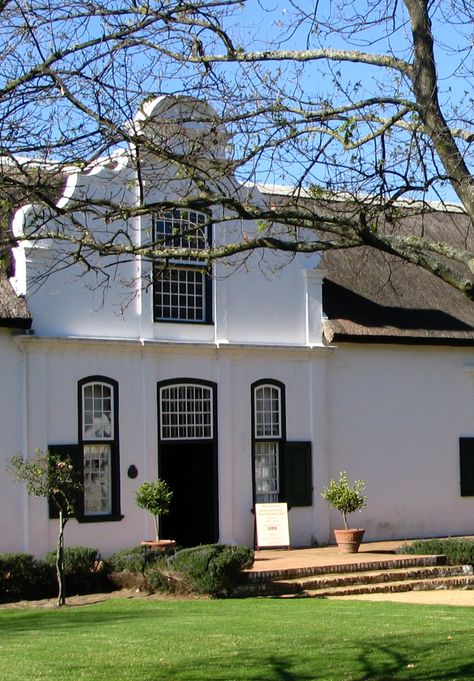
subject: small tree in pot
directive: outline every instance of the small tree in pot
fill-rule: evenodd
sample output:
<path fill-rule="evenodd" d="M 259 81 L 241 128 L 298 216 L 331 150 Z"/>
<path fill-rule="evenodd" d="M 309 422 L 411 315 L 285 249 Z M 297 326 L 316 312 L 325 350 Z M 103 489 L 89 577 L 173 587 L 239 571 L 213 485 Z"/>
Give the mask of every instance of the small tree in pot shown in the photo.
<path fill-rule="evenodd" d="M 167 482 L 158 478 L 153 482 L 144 482 L 136 491 L 136 502 L 138 507 L 148 510 L 153 516 L 155 532 L 155 540 L 158 544 L 160 540 L 159 535 L 159 517 L 168 514 L 170 510 L 171 501 L 173 494 Z"/>
<path fill-rule="evenodd" d="M 348 514 L 361 510 L 367 506 L 367 499 L 363 492 L 365 488 L 365 482 L 362 480 L 355 480 L 354 484 L 351 486 L 345 471 L 341 471 L 339 477 L 339 481 L 331 480 L 328 486 L 323 489 L 322 495 L 331 507 L 341 512 L 343 519 L 345 530 L 333 530 L 338 544 L 342 551 L 352 553 L 358 551 L 364 533 L 364 529 L 350 529 L 347 519 Z"/>

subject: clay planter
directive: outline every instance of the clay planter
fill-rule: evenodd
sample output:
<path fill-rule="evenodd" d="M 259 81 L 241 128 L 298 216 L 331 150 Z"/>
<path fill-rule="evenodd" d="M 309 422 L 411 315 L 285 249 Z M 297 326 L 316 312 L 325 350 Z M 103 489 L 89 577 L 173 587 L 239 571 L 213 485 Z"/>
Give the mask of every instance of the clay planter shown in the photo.
<path fill-rule="evenodd" d="M 163 539 L 158 541 L 154 540 L 145 540 L 141 541 L 141 545 L 142 545 L 150 549 L 160 550 L 164 553 L 175 553 L 176 541 L 167 539 Z"/>
<path fill-rule="evenodd" d="M 365 530 L 363 529 L 339 529 L 334 531 L 336 542 L 341 553 L 354 553 L 358 552 L 360 544 L 361 544 Z"/>

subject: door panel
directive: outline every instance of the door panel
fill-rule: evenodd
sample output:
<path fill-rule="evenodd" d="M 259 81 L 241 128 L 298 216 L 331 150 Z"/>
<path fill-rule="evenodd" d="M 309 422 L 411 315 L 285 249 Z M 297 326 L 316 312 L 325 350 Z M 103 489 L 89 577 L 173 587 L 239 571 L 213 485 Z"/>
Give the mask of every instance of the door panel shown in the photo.
<path fill-rule="evenodd" d="M 173 491 L 173 496 L 170 514 L 161 519 L 160 535 L 164 538 L 175 539 L 180 546 L 192 546 L 216 542 L 218 538 L 217 477 L 216 450 L 213 442 L 198 442 L 194 443 L 179 441 L 160 443 L 160 477 L 166 480 Z"/>

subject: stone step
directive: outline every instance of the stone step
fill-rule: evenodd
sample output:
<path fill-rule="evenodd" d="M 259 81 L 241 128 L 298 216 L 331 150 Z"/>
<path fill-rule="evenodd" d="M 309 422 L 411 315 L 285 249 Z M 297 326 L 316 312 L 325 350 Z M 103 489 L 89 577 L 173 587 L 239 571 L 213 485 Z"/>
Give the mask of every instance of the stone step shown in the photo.
<path fill-rule="evenodd" d="M 444 565 L 446 564 L 446 557 L 442 555 L 427 555 L 425 556 L 408 556 L 372 561 L 368 561 L 360 560 L 359 562 L 312 566 L 285 568 L 276 570 L 258 571 L 247 570 L 242 573 L 245 582 L 251 584 L 255 584 L 268 582 L 276 580 L 300 578 L 317 575 L 349 573 L 414 567 Z"/>
<path fill-rule="evenodd" d="M 398 560 L 331 566 L 323 566 L 285 570 L 285 576 L 281 577 L 282 570 L 265 572 L 265 578 L 257 581 L 250 579 L 243 583 L 235 593 L 236 596 L 319 597 L 325 597 L 377 593 L 458 588 L 474 588 L 474 568 L 470 565 L 447 566 L 445 556 L 417 556 Z"/>
<path fill-rule="evenodd" d="M 285 594 L 286 597 L 299 597 L 325 598 L 378 593 L 395 593 L 411 591 L 432 590 L 463 589 L 474 589 L 474 576 L 470 575 L 464 576 L 442 577 L 430 579 L 394 581 L 390 582 L 375 584 L 366 584 L 334 587 L 325 589 L 310 589 L 299 593 L 301 594 Z"/>
<path fill-rule="evenodd" d="M 384 570 L 377 570 L 354 573 L 345 573 L 334 575 L 313 576 L 283 580 L 274 580 L 273 585 L 281 592 L 297 593 L 299 591 L 322 589 L 333 587 L 391 582 L 409 580 L 422 580 L 440 577 L 448 577 L 474 575 L 474 570 L 472 566 L 427 566 L 403 568 Z"/>

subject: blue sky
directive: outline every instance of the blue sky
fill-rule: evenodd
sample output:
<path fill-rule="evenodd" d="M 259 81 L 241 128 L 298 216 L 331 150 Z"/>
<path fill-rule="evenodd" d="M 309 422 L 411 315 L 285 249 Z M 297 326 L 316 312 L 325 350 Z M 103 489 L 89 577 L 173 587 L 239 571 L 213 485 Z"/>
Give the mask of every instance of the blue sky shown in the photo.
<path fill-rule="evenodd" d="M 309 35 L 310 20 L 295 30 L 284 28 L 292 23 L 298 12 L 297 4 L 306 11 L 309 17 L 317 5 L 316 19 L 323 19 L 324 15 L 340 3 L 324 0 L 317 2 L 308 0 L 248 0 L 232 22 L 232 30 L 241 37 L 242 43 L 246 48 L 263 49 L 282 35 L 283 39 L 278 46 L 284 49 L 303 49 L 307 47 L 315 48 L 322 46 L 384 54 L 388 52 L 411 62 L 411 31 L 407 14 L 401 1 L 397 5 L 398 13 L 394 23 L 375 25 L 366 30 L 359 30 L 351 35 L 323 29 Z M 453 126 L 464 127 L 470 123 L 473 105 L 472 52 L 474 29 L 472 21 L 462 21 L 466 18 L 449 13 L 449 3 L 445 0 L 436 0 L 432 5 L 433 32 L 439 80 L 439 98 L 446 111 L 446 117 Z M 384 90 L 393 93 L 392 71 L 358 64 L 327 62 L 318 61 L 302 71 L 303 93 L 316 96 L 326 93 L 328 100 L 335 97 L 334 80 L 339 80 L 344 90 L 357 84 L 357 97 L 362 98 L 379 94 Z M 349 12 L 359 8 L 362 14 L 370 0 L 342 1 Z M 444 186 L 443 195 L 448 201 L 457 201 L 457 197 L 449 186 Z M 409 89 L 402 83 L 398 94 L 411 95 Z M 380 6 L 397 4 L 393 3 L 371 3 Z M 394 26 L 397 30 L 388 32 L 384 29 Z M 318 24 L 314 21 L 312 29 Z"/>
<path fill-rule="evenodd" d="M 401 58 L 410 59 L 410 31 L 403 19 L 403 0 L 332 0 L 247 0 L 236 7 L 226 22 L 236 44 L 248 49 L 264 49 L 270 43 L 283 49 L 301 49 L 321 46 L 345 49 L 357 49 L 374 53 L 392 52 Z M 394 94 L 393 72 L 356 64 L 319 61 L 301 68 L 298 77 L 294 75 L 291 64 L 274 63 L 263 65 L 273 76 L 281 71 L 276 84 L 293 93 L 295 104 L 305 100 L 307 104 L 324 100 L 335 103 L 344 93 L 355 87 L 354 98 L 360 99 L 382 93 Z M 434 27 L 437 49 L 441 99 L 446 104 L 457 106 L 452 124 L 461 126 L 470 120 L 472 108 L 472 80 L 469 73 L 459 76 L 460 70 L 471 67 L 473 21 L 451 26 L 441 14 L 451 4 L 446 0 L 435 0 L 433 5 L 436 9 Z M 171 64 L 168 69 L 160 58 L 142 73 L 145 58 L 137 51 L 132 64 L 121 68 L 119 52 L 107 66 L 124 86 L 124 94 L 108 98 L 104 87 L 97 89 L 103 113 L 122 122 L 133 115 L 138 105 L 147 95 L 174 91 L 179 88 L 180 71 Z M 45 141 L 64 127 L 67 135 L 75 124 L 79 140 L 83 126 L 91 128 L 90 118 L 82 117 L 63 100 L 50 103 L 38 91 L 29 111 L 22 105 L 21 129 L 18 116 L 14 119 L 16 131 L 6 130 L 1 132 L 6 138 L 24 130 L 24 135 L 41 135 Z M 371 4 L 376 7 L 397 6 L 396 31 L 387 36 L 380 24 L 348 35 L 353 26 L 349 20 L 346 36 L 329 28 L 336 25 L 336 16 L 328 20 L 328 28 L 317 24 L 334 8 L 345 5 L 348 14 L 358 9 L 365 19 L 364 8 Z M 221 68 L 228 77 L 229 101 L 232 101 L 232 87 L 237 88 L 244 83 L 259 96 L 258 79 L 252 76 L 252 66 L 229 65 Z M 261 178 L 278 182 L 290 182 L 294 160 L 290 151 L 288 157 L 280 160 L 280 168 L 267 157 L 261 161 Z M 94 79 L 90 76 L 89 81 L 77 79 L 76 91 L 83 100 L 95 103 Z M 214 89 L 196 89 L 195 94 L 209 96 L 210 102 L 219 105 L 219 84 L 213 83 Z M 296 28 L 294 23 L 298 13 L 298 4 L 307 12 L 307 21 Z M 85 154 L 100 143 L 101 130 L 94 140 L 84 142 Z M 76 158 L 76 147 L 66 145 L 63 150 L 64 159 Z M 66 41 L 76 39 L 65 31 L 56 39 Z M 410 94 L 403 79 L 398 87 L 401 94 Z M 96 30 L 98 18 L 90 23 L 90 30 Z M 191 84 L 183 77 L 184 89 Z M 320 169 L 324 168 L 325 158 L 321 158 Z M 185 68 L 185 76 L 189 76 L 189 70 Z M 319 10 L 314 18 L 314 7 Z M 53 150 L 58 155 L 62 150 Z"/>

